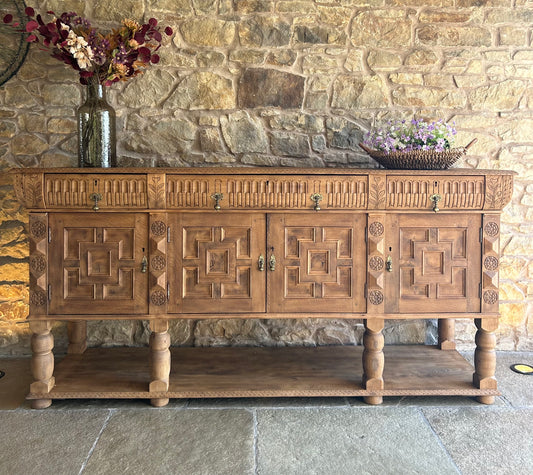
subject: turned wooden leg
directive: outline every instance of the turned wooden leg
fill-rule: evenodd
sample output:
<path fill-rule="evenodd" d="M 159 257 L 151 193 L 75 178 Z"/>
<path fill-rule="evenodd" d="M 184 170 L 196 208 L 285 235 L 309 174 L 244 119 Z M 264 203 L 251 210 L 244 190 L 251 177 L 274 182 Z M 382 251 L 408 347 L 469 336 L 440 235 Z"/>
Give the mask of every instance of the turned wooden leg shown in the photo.
<path fill-rule="evenodd" d="M 495 353 L 496 339 L 495 330 L 497 329 L 498 323 L 497 319 L 475 319 L 475 324 L 477 328 L 476 338 L 475 336 L 476 348 L 474 356 L 475 372 L 473 376 L 473 380 L 474 386 L 480 389 L 497 389 L 497 382 L 495 377 L 496 361 L 496 351 Z M 477 399 L 480 403 L 487 404 L 494 404 L 495 396 L 478 396 Z"/>
<path fill-rule="evenodd" d="M 51 333 L 51 323 L 46 321 L 31 321 L 30 328 L 33 333 L 31 341 L 32 355 L 31 368 L 34 381 L 30 386 L 30 393 L 39 395 L 49 393 L 55 384 L 55 378 L 53 377 L 54 363 L 53 347 L 55 342 Z M 51 405 L 52 401 L 50 398 L 32 399 L 32 408 L 37 409 L 43 409 Z"/>
<path fill-rule="evenodd" d="M 67 324 L 68 337 L 69 343 L 67 353 L 70 354 L 83 354 L 87 347 L 87 321 L 72 321 Z"/>
<path fill-rule="evenodd" d="M 151 381 L 149 387 L 149 392 L 166 392 L 169 388 L 169 380 L 171 363 L 170 344 L 170 336 L 168 333 L 168 321 L 163 321 L 157 320 L 150 323 L 152 330 L 150 337 L 150 353 Z M 151 405 L 158 407 L 164 406 L 169 403 L 169 398 L 151 398 Z"/>
<path fill-rule="evenodd" d="M 441 350 L 456 350 L 455 337 L 455 319 L 438 319 L 438 345 Z"/>
<path fill-rule="evenodd" d="M 363 384 L 366 390 L 382 390 L 384 387 L 383 375 L 384 363 L 384 355 L 383 351 L 384 343 L 384 337 L 382 331 L 384 327 L 384 319 L 370 319 L 364 321 L 365 329 L 363 340 L 364 349 L 363 354 Z M 374 405 L 381 404 L 383 400 L 382 396 L 365 396 L 364 399 L 366 403 Z"/>

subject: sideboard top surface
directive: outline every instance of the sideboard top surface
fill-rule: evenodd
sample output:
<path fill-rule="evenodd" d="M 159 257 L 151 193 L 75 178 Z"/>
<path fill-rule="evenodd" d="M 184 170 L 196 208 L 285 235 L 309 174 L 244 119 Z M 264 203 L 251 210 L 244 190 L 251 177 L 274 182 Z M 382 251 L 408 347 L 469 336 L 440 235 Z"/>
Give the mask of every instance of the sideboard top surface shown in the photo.
<path fill-rule="evenodd" d="M 443 170 L 403 170 L 360 168 L 304 168 L 288 167 L 284 168 L 264 167 L 217 167 L 182 167 L 178 168 L 166 167 L 157 167 L 143 168 L 139 167 L 117 168 L 12 168 L 10 173 L 37 174 L 169 174 L 192 175 L 231 175 L 235 176 L 242 175 L 409 175 L 413 176 L 442 175 L 515 175 L 516 171 L 506 170 L 453 168 Z"/>

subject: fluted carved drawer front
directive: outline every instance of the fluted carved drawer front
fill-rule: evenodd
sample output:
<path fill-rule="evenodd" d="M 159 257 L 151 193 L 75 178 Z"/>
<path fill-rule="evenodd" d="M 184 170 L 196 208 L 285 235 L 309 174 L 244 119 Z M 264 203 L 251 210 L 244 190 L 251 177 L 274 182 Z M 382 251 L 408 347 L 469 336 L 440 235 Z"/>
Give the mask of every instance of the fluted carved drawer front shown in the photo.
<path fill-rule="evenodd" d="M 228 216 L 214 212 L 200 214 L 169 214 L 171 228 L 170 233 L 169 254 L 171 261 L 169 269 L 169 311 L 187 313 L 215 313 L 219 315 L 226 313 L 265 312 L 265 271 L 258 268 L 259 257 L 265 254 L 265 217 L 261 214 L 232 214 Z"/>
<path fill-rule="evenodd" d="M 388 175 L 387 180 L 387 208 L 394 209 L 426 209 L 430 210 L 435 208 L 435 197 L 437 197 L 437 209 L 443 210 L 458 209 L 483 209 L 485 197 L 485 176 L 466 176 L 420 175 L 400 176 Z"/>
<path fill-rule="evenodd" d="M 220 176 L 212 177 L 167 175 L 167 208 L 194 208 L 213 209 L 216 205 L 222 209 L 313 209 L 318 204 L 321 209 L 365 209 L 368 201 L 367 184 L 368 180 L 367 176 L 336 176 L 328 177 L 306 176 L 279 176 L 275 175 L 249 176 Z"/>
<path fill-rule="evenodd" d="M 107 214 L 95 215 L 51 214 L 50 219 L 51 230 L 49 279 L 50 285 L 50 314 L 111 314 L 146 313 L 148 309 L 147 298 L 148 274 L 142 272 L 143 257 L 147 255 L 147 216 L 143 214 Z"/>
<path fill-rule="evenodd" d="M 268 271 L 268 310 L 274 312 L 363 312 L 366 308 L 364 296 L 364 281 L 366 273 L 366 263 L 364 241 L 364 220 L 362 216 L 349 214 L 315 214 L 306 216 L 286 215 L 273 215 L 269 217 L 268 249 L 269 253 L 268 258 L 275 257 L 275 268 Z"/>
<path fill-rule="evenodd" d="M 387 246 L 392 259 L 390 271 L 386 273 L 386 285 L 388 298 L 385 311 L 406 313 L 433 312 L 480 312 L 481 247 L 480 238 L 481 215 L 415 215 L 390 216 L 388 227 L 389 242 Z"/>
<path fill-rule="evenodd" d="M 91 208 L 97 205 L 100 209 L 113 208 L 147 208 L 148 202 L 146 176 L 142 174 L 133 175 L 95 174 L 46 174 L 44 180 L 44 197 L 46 205 L 51 208 Z"/>

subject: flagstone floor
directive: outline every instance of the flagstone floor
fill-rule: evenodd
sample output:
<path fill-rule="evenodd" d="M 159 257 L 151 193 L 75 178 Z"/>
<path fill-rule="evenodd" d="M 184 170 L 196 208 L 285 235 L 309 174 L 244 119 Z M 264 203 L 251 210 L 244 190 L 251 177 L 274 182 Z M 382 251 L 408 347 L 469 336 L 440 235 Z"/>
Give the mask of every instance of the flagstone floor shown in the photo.
<path fill-rule="evenodd" d="M 356 398 L 295 399 L 172 400 L 167 407 L 153 408 L 145 401 L 55 401 L 49 409 L 33 411 L 24 399 L 30 380 L 29 359 L 0 359 L 0 369 L 6 373 L 0 380 L 0 474 L 5 475 L 137 475 L 186 475 L 259 474 L 263 475 L 420 474 L 496 474 L 533 475 L 533 376 L 519 375 L 508 369 L 511 364 L 520 362 L 533 364 L 533 353 L 498 352 L 497 376 L 501 393 L 493 406 L 484 406 L 467 397 L 420 398 L 386 398 L 381 406 L 370 406 Z"/>

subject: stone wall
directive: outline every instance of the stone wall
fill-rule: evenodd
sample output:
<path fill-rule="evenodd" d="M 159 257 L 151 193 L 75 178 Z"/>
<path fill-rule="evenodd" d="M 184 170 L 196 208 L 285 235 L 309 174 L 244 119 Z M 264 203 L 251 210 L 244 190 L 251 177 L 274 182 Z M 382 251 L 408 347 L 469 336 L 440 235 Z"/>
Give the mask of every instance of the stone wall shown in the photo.
<path fill-rule="evenodd" d="M 145 22 L 152 15 L 176 31 L 161 51 L 162 61 L 143 76 L 112 87 L 108 94 L 117 111 L 120 164 L 124 166 L 240 166 L 374 167 L 372 161 L 356 147 L 363 133 L 373 124 L 392 117 L 443 119 L 457 123 L 459 146 L 478 139 L 460 167 L 515 169 L 518 175 L 512 204 L 507 207 L 502 219 L 501 322 L 497 348 L 507 350 L 533 350 L 533 53 L 532 42 L 533 4 L 526 0 L 203 0 L 39 0 L 40 10 L 73 10 L 92 19 L 94 24 L 109 28 L 128 16 Z M 27 324 L 16 324 L 27 315 L 27 245 L 23 234 L 28 215 L 16 204 L 5 169 L 14 166 L 76 166 L 75 108 L 81 103 L 83 92 L 74 73 L 33 45 L 27 61 L 16 76 L 0 89 L 0 354 L 29 352 Z M 187 345 L 260 344 L 360 344 L 362 332 L 360 322 L 334 321 L 228 321 L 174 322 L 173 343 Z M 144 322 L 90 325 L 89 338 L 92 345 L 147 343 L 148 331 Z M 419 342 L 434 338 L 434 322 L 410 322 L 392 323 L 386 330 L 386 341 Z M 460 321 L 457 334 L 462 347 L 472 346 L 472 322 Z M 55 337 L 59 348 L 65 347 L 65 329 L 60 324 Z"/>

